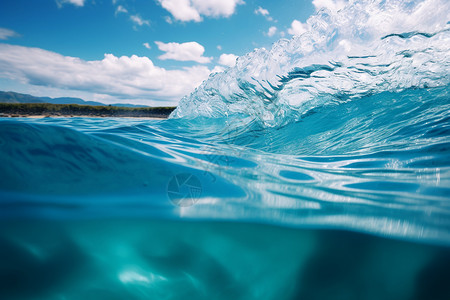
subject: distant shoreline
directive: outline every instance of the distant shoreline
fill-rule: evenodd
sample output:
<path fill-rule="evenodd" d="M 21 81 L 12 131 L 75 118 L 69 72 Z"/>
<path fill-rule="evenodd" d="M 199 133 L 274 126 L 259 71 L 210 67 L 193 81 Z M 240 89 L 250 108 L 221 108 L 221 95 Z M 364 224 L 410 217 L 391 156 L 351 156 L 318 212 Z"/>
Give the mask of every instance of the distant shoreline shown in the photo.
<path fill-rule="evenodd" d="M 0 118 L 29 118 L 33 119 L 48 118 L 120 118 L 141 119 L 162 120 L 166 119 L 169 117 L 167 116 L 153 116 L 149 117 L 147 116 L 143 117 L 135 116 L 123 116 L 93 115 L 37 115 L 15 114 L 6 114 L 0 113 Z"/>
<path fill-rule="evenodd" d="M 175 108 L 176 107 L 127 107 L 105 106 L 98 106 L 71 104 L 29 103 L 0 103 L 0 117 L 23 117 L 34 118 L 57 117 L 75 117 L 98 118 L 139 118 L 162 119 L 166 119 Z"/>

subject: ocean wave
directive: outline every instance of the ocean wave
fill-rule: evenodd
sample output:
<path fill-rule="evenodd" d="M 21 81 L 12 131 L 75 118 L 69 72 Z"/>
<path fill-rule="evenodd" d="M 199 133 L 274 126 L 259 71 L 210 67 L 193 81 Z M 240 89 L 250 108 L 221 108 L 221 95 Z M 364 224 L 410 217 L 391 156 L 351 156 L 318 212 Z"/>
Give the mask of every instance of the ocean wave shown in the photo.
<path fill-rule="evenodd" d="M 344 229 L 416 241 L 450 244 L 450 198 L 449 124 L 450 99 L 448 86 L 379 93 L 333 106 L 316 107 L 298 121 L 281 127 L 266 127 L 260 122 L 250 121 L 245 127 L 229 118 L 170 119 L 163 121 L 70 118 L 30 120 L 1 120 L 0 125 L 0 164 L 3 176 L 0 182 L 1 205 L 0 216 L 5 219 L 23 217 L 61 219 L 109 218 L 114 217 L 126 218 L 143 217 L 179 220 L 219 220 L 233 222 L 254 222 L 301 228 L 321 228 Z M 186 182 L 186 191 L 177 190 L 179 182 Z"/>
<path fill-rule="evenodd" d="M 87 119 L 2 120 L 0 128 L 0 164 L 3 178 L 0 182 L 0 194 L 4 199 L 0 213 L 3 217 L 23 215 L 62 217 L 145 216 L 176 219 L 258 222 L 297 227 L 321 227 L 347 229 L 394 237 L 450 244 L 449 201 L 450 194 L 449 131 L 450 110 L 449 81 L 450 30 L 446 22 L 450 5 L 448 1 L 405 2 L 393 1 L 354 1 L 338 12 L 322 10 L 308 20 L 309 31 L 290 40 L 279 40 L 271 50 L 259 49 L 238 59 L 236 66 L 212 75 L 193 94 L 184 98 L 169 120 L 162 121 Z M 439 3 L 441 8 L 432 19 L 430 14 Z M 184 193 L 177 189 L 180 182 L 186 183 Z M 190 198 L 189 205 L 180 205 L 180 200 Z"/>
<path fill-rule="evenodd" d="M 305 114 L 317 107 L 342 103 L 366 96 L 388 91 L 393 92 L 407 89 L 446 86 L 450 81 L 450 65 L 449 58 L 450 28 L 447 22 L 450 18 L 450 4 L 446 1 L 433 0 L 408 2 L 391 0 L 393 1 L 353 1 L 344 8 L 336 12 L 323 9 L 306 21 L 309 31 L 290 40 L 283 39 L 274 44 L 271 50 L 261 48 L 239 58 L 235 66 L 226 70 L 222 73 L 215 73 L 190 95 L 183 98 L 175 111 L 171 114 L 171 118 L 222 117 L 237 115 L 258 120 L 266 126 L 278 126 L 297 121 Z M 437 13 L 435 7 L 441 7 Z"/>

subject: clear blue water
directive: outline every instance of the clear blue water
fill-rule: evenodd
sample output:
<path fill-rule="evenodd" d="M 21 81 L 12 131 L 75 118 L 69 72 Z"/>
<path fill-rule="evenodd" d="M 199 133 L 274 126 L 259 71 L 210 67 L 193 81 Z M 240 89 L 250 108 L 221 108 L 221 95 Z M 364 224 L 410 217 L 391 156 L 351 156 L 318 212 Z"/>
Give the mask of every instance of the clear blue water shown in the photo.
<path fill-rule="evenodd" d="M 224 129 L 225 119 L 151 120 L 84 118 L 0 119 L 0 206 L 0 293 L 2 299 L 385 299 L 447 299 L 450 261 L 450 141 L 449 134 L 450 100 L 447 87 L 430 89 L 413 89 L 395 93 L 381 93 L 337 106 L 323 107 L 299 121 L 280 128 L 263 128 L 254 122 L 232 134 Z"/>
<path fill-rule="evenodd" d="M 2 180 L 0 186 L 4 207 L 0 213 L 5 219 L 18 216 L 66 219 L 109 217 L 154 217 L 180 220 L 216 220 L 254 222 L 292 227 L 305 227 L 346 229 L 390 237 L 450 245 L 450 100 L 448 87 L 428 89 L 413 89 L 395 93 L 382 93 L 335 106 L 322 107 L 304 117 L 300 121 L 276 128 L 265 128 L 254 122 L 228 130 L 227 125 L 233 119 L 149 120 L 86 118 L 3 119 L 0 126 Z"/>
<path fill-rule="evenodd" d="M 450 299 L 450 114 L 449 49 L 450 33 L 445 22 L 441 30 L 429 23 L 420 31 L 405 30 L 375 35 L 369 21 L 356 23 L 342 15 L 363 19 L 366 8 L 357 1 L 336 14 L 323 10 L 308 21 L 312 31 L 291 40 L 280 40 L 271 50 L 259 49 L 239 59 L 235 67 L 213 75 L 190 95 L 184 98 L 168 120 L 88 118 L 0 119 L 0 299 Z M 370 4 L 384 13 L 396 0 Z M 406 15 L 417 3 L 402 6 Z"/>

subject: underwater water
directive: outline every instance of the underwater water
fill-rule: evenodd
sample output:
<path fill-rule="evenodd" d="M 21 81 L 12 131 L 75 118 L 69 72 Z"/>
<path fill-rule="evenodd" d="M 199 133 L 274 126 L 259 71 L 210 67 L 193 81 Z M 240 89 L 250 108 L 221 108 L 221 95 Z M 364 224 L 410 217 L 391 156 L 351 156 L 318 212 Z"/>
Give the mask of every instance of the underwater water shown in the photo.
<path fill-rule="evenodd" d="M 0 299 L 450 299 L 450 31 L 446 18 L 450 10 L 450 3 L 430 0 L 419 2 L 389 1 L 355 1 L 338 12 L 322 10 L 308 20 L 309 31 L 298 37 L 277 42 L 271 50 L 259 49 L 238 59 L 236 66 L 213 75 L 191 94 L 183 99 L 168 120 L 93 118 L 0 118 Z M 423 19 L 424 11 L 432 12 L 433 18 Z M 407 22 L 401 18 L 412 18 L 422 23 Z"/>

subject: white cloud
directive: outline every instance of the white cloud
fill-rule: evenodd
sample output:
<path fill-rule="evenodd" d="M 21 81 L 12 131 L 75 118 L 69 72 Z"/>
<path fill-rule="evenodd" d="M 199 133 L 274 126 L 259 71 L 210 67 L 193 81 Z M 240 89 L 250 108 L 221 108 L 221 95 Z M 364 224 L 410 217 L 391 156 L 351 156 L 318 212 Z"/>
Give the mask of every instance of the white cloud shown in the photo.
<path fill-rule="evenodd" d="M 203 46 L 196 42 L 177 43 L 173 42 L 169 43 L 165 43 L 158 41 L 154 42 L 158 47 L 159 50 L 166 52 L 166 53 L 160 56 L 159 55 L 159 59 L 164 60 L 170 59 L 180 61 L 194 61 L 200 63 L 209 63 L 211 60 L 211 58 L 203 56 L 205 50 Z"/>
<path fill-rule="evenodd" d="M 6 28 L 0 28 L 0 40 L 6 40 L 12 37 L 20 36 L 14 31 Z"/>
<path fill-rule="evenodd" d="M 58 7 L 62 7 L 62 5 L 67 3 L 80 7 L 84 6 L 85 2 L 85 0 L 56 0 Z"/>
<path fill-rule="evenodd" d="M 140 26 L 146 25 L 149 26 L 150 24 L 151 23 L 147 20 L 143 19 L 138 15 L 131 15 L 130 17 L 131 21 L 132 21 L 136 24 Z"/>
<path fill-rule="evenodd" d="M 77 6 L 83 6 L 85 1 L 86 0 L 66 0 L 66 2 L 68 2 Z"/>
<path fill-rule="evenodd" d="M 213 17 L 228 17 L 234 14 L 236 6 L 245 3 L 241 0 L 158 0 L 161 6 L 172 14 L 172 15 L 176 20 L 185 21 L 193 21 L 198 22 L 202 21 L 202 16 Z"/>
<path fill-rule="evenodd" d="M 312 3 L 317 11 L 321 9 L 322 8 L 326 8 L 331 11 L 337 11 L 345 7 L 345 5 L 349 2 L 345 0 L 313 0 Z"/>
<path fill-rule="evenodd" d="M 172 24 L 173 22 L 171 17 L 169 16 L 167 16 L 164 18 L 165 20 L 168 24 Z"/>
<path fill-rule="evenodd" d="M 257 9 L 255 9 L 254 13 L 257 15 L 261 15 L 265 17 L 268 21 L 273 21 L 273 19 L 270 15 L 269 11 L 268 10 L 263 8 L 259 6 Z"/>
<path fill-rule="evenodd" d="M 273 26 L 271 26 L 268 31 L 267 34 L 270 38 L 271 37 L 274 36 L 277 31 L 277 27 Z"/>
<path fill-rule="evenodd" d="M 222 46 L 221 45 L 217 45 L 217 49 L 220 50 L 222 50 Z"/>
<path fill-rule="evenodd" d="M 239 56 L 237 56 L 233 54 L 222 54 L 219 58 L 219 64 L 230 67 L 234 66 L 238 57 Z"/>
<path fill-rule="evenodd" d="M 195 8 L 191 6 L 190 0 L 158 0 L 162 7 L 169 11 L 175 19 L 183 21 L 193 21 L 200 22 L 202 19 L 199 12 Z"/>
<path fill-rule="evenodd" d="M 253 12 L 258 15 L 258 14 L 263 16 L 267 16 L 269 15 L 269 11 L 268 10 L 261 7 L 259 7 Z"/>
<path fill-rule="evenodd" d="M 121 5 L 120 5 L 118 6 L 117 6 L 115 14 L 118 15 L 116 14 L 123 13 L 128 13 L 128 10 Z"/>
<path fill-rule="evenodd" d="M 168 70 L 154 65 L 148 57 L 139 57 L 135 55 L 118 57 L 107 53 L 102 60 L 86 61 L 79 58 L 64 56 L 57 53 L 37 48 L 33 48 L 4 44 L 0 44 L 0 77 L 25 84 L 62 89 L 108 95 L 125 99 L 132 99 L 165 100 L 175 103 L 183 96 L 193 91 L 210 74 L 210 70 L 204 66 L 196 66 L 175 70 Z"/>
<path fill-rule="evenodd" d="M 297 20 L 295 20 L 291 23 L 291 27 L 287 30 L 288 34 L 296 36 L 300 35 L 307 31 L 307 25 L 304 24 Z"/>
<path fill-rule="evenodd" d="M 145 25 L 150 26 L 150 21 L 143 18 L 138 14 L 134 14 L 136 15 L 129 15 L 129 19 L 135 24 L 134 29 L 137 29 L 137 26 L 141 26 Z M 129 14 L 129 12 L 124 6 L 120 5 L 119 4 L 116 8 L 115 14 L 116 16 L 121 13 L 125 14 Z M 113 5 L 117 5 L 117 1 L 113 1 Z"/>
<path fill-rule="evenodd" d="M 148 49 L 151 49 L 151 47 L 149 43 L 148 42 L 144 42 L 146 43 L 143 43 L 143 46 Z"/>

